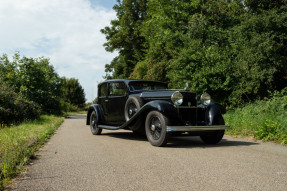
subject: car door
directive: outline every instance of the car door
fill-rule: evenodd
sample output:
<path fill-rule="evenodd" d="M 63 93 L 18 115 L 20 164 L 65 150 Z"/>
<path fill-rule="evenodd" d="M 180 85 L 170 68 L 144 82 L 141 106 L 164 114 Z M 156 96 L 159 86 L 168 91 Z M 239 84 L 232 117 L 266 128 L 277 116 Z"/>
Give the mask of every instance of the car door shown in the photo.
<path fill-rule="evenodd" d="M 107 104 L 108 96 L 108 83 L 103 83 L 98 86 L 98 101 L 97 103 L 102 106 L 103 112 L 104 112 L 104 116 L 103 123 L 106 123 L 107 122 L 108 114 Z"/>
<path fill-rule="evenodd" d="M 108 123 L 114 125 L 120 125 L 124 123 L 125 121 L 124 113 L 125 103 L 127 99 L 127 88 L 124 82 L 110 82 L 108 85 L 108 101 L 106 102 L 107 106 L 108 115 L 107 117 Z"/>

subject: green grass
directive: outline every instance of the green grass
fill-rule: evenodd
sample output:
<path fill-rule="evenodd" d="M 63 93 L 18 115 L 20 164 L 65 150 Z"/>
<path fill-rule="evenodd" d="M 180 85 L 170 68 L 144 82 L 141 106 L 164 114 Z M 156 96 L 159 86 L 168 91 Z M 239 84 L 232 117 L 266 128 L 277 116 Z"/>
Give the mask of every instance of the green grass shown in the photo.
<path fill-rule="evenodd" d="M 247 137 L 252 137 L 259 140 L 267 141 L 271 141 L 287 145 L 287 100 L 286 89 L 280 93 L 275 94 L 271 99 L 267 100 L 263 100 L 248 104 L 241 108 L 238 108 L 233 111 L 228 111 L 224 116 L 226 124 L 230 125 L 231 129 L 227 130 L 226 133 L 232 135 Z"/>
<path fill-rule="evenodd" d="M 24 123 L 20 125 L 0 129 L 0 190 L 4 188 L 2 187 L 14 176 L 20 171 L 23 166 L 29 162 L 30 158 L 34 156 L 34 152 L 47 141 L 50 137 L 55 131 L 62 123 L 64 121 L 64 117 L 59 117 L 51 115 L 43 115 L 37 120 Z"/>

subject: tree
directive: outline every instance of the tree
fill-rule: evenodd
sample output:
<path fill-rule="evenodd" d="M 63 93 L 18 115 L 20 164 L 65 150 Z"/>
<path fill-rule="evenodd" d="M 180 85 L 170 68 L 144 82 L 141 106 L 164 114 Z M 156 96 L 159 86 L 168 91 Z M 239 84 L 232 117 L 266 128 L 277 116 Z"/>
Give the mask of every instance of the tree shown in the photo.
<path fill-rule="evenodd" d="M 60 103 L 60 97 L 61 93 L 60 84 L 60 79 L 58 75 L 51 64 L 50 66 L 49 59 L 41 57 L 39 58 L 28 58 L 24 56 L 21 59 L 19 53 L 15 53 L 12 62 L 10 62 L 6 54 L 1 57 L 1 66 L 0 70 L 2 77 L 2 83 L 3 83 L 13 88 L 16 93 L 28 100 L 37 103 L 40 107 L 43 112 L 50 113 L 57 113 L 61 112 Z"/>
<path fill-rule="evenodd" d="M 78 79 L 72 78 L 67 78 L 63 77 L 62 79 L 61 77 L 61 86 L 63 94 L 63 99 L 67 102 L 79 108 L 84 107 L 86 99 L 85 100 L 85 95 L 84 90 L 78 81 Z"/>
<path fill-rule="evenodd" d="M 244 5 L 252 11 L 269 10 L 275 8 L 280 8 L 282 6 L 287 6 L 287 1 L 285 0 L 259 0 L 261 1 L 255 0 L 244 0 Z"/>
<path fill-rule="evenodd" d="M 107 74 L 106 78 L 127 78 L 129 77 L 138 61 L 141 60 L 144 54 L 143 50 L 145 46 L 145 38 L 141 34 L 141 28 L 147 16 L 147 0 L 117 0 L 117 4 L 113 8 L 117 14 L 117 19 L 111 21 L 111 26 L 105 28 L 100 31 L 106 35 L 107 42 L 104 45 L 107 51 L 111 52 L 115 51 L 119 51 L 119 56 L 115 57 L 111 63 L 106 65 L 106 70 Z M 109 74 L 112 73 L 112 75 Z"/>
<path fill-rule="evenodd" d="M 105 45 L 108 51 L 118 50 L 120 54 L 110 64 L 106 65 L 107 78 L 126 77 L 165 81 L 172 88 L 182 88 L 188 82 L 192 91 L 201 92 L 210 92 L 213 96 L 213 100 L 229 105 L 236 105 L 247 102 L 268 97 L 275 91 L 279 91 L 285 87 L 287 83 L 286 51 L 287 11 L 286 0 L 267 1 L 243 0 L 197 0 L 193 1 L 187 0 L 176 1 L 170 0 L 149 0 L 146 4 L 145 16 L 139 25 L 133 25 L 128 13 L 132 12 L 134 6 L 125 6 L 135 1 L 118 1 L 115 7 L 119 19 L 112 21 L 112 27 L 108 27 L 101 32 L 105 33 L 108 41 Z M 137 34 L 142 40 L 141 49 L 132 49 L 126 38 L 134 39 Z M 126 33 L 139 28 L 140 33 Z M 135 54 L 132 50 L 140 50 L 141 54 Z"/>

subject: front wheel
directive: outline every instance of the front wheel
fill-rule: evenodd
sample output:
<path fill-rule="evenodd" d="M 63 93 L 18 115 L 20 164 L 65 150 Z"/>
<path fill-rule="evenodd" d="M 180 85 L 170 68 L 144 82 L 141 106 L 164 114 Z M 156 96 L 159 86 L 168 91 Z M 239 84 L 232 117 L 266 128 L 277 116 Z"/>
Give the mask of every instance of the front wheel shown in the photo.
<path fill-rule="evenodd" d="M 93 111 L 90 117 L 90 128 L 93 135 L 100 135 L 102 131 L 102 129 L 98 127 L 98 119 L 96 114 L 95 111 Z"/>
<path fill-rule="evenodd" d="M 168 118 L 164 116 L 164 115 L 157 111 L 151 111 L 147 116 L 145 124 L 145 128 L 147 139 L 149 140 L 150 144 L 154 146 L 161 147 L 166 145 L 169 138 L 169 135 L 166 130 L 169 123 L 169 122 Z"/>
<path fill-rule="evenodd" d="M 225 130 L 217 130 L 210 134 L 204 135 L 202 135 L 200 136 L 203 142 L 207 144 L 215 144 L 219 143 L 222 139 L 225 133 Z M 223 118 L 220 114 L 220 116 L 217 116 L 217 118 L 215 118 L 213 125 L 225 125 L 225 123 Z"/>

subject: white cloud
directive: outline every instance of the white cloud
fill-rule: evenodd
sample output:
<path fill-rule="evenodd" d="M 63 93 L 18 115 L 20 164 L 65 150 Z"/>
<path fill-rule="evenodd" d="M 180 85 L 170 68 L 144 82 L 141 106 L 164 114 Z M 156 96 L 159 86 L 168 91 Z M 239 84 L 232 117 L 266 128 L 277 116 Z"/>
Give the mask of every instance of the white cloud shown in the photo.
<path fill-rule="evenodd" d="M 56 70 L 60 76 L 73 77 L 78 79 L 85 90 L 88 101 L 94 99 L 96 91 L 96 83 L 103 80 L 102 77 L 105 74 L 104 69 L 104 65 L 110 62 L 116 53 L 111 54 L 105 51 L 104 47 L 102 46 L 105 41 L 105 37 L 99 30 L 110 24 L 110 20 L 115 19 L 115 13 L 112 9 L 96 6 L 91 6 L 90 1 L 86 0 L 0 0 L 0 21 L 1 25 L 0 36 L 0 54 L 6 53 L 11 55 L 16 51 L 20 51 L 20 54 L 30 57 L 37 57 L 42 56 L 49 57 Z"/>

